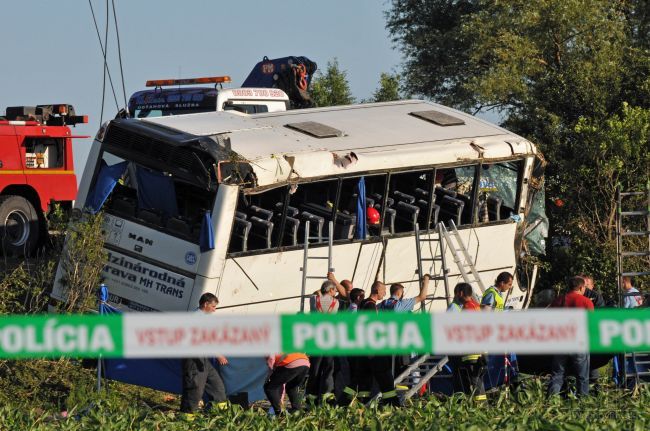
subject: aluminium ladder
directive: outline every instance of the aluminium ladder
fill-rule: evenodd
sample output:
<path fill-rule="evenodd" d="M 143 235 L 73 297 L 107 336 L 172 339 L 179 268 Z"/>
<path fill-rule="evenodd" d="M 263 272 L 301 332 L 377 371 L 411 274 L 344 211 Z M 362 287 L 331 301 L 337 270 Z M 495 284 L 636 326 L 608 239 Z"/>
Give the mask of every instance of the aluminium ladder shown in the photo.
<path fill-rule="evenodd" d="M 417 271 L 420 282 L 421 283 L 426 272 L 423 269 L 423 262 L 432 262 L 432 268 L 435 268 L 435 262 L 440 261 L 440 269 L 437 276 L 431 275 L 431 271 L 429 271 L 430 277 L 430 281 L 435 281 L 437 292 L 438 281 L 443 281 L 445 293 L 445 299 L 448 306 L 450 299 L 449 281 L 448 278 L 449 269 L 446 264 L 444 245 L 442 240 L 443 236 L 440 230 L 440 223 L 438 226 L 438 237 L 422 238 L 419 224 L 415 223 L 415 230 L 416 251 L 417 263 Z M 432 258 L 422 258 L 422 245 L 428 245 Z M 437 253 L 432 252 L 430 245 L 434 242 L 438 242 Z M 425 311 L 425 305 L 423 300 L 422 305 L 422 311 Z M 426 298 L 433 300 L 442 298 Z"/>
<path fill-rule="evenodd" d="M 409 399 L 414 395 L 419 393 L 420 389 L 436 375 L 442 370 L 449 360 L 448 356 L 435 355 L 427 354 L 423 354 L 409 364 L 405 370 L 395 378 L 394 382 L 395 386 L 403 386 L 408 389 L 402 395 L 403 399 Z"/>
<path fill-rule="evenodd" d="M 401 386 L 407 388 L 401 395 L 403 399 L 408 399 L 419 393 L 422 387 L 426 384 L 437 374 L 442 370 L 449 360 L 448 356 L 444 356 L 429 354 L 423 354 L 418 356 L 413 360 L 409 364 L 394 380 L 395 387 Z M 437 282 L 443 280 L 445 291 L 445 300 L 449 305 L 449 281 L 448 277 L 449 269 L 446 262 L 445 256 L 443 224 L 439 223 L 437 227 L 438 234 L 437 238 L 432 237 L 422 238 L 418 223 L 415 224 L 415 233 L 417 265 L 418 276 L 421 283 L 425 272 L 423 269 L 423 262 L 432 262 L 432 268 L 435 268 L 435 262 L 440 262 L 440 266 L 439 275 L 431 276 L 430 280 Z M 421 249 L 423 245 L 429 246 L 434 242 L 439 243 L 435 254 L 433 251 L 430 258 L 423 258 Z M 424 302 L 422 305 L 422 311 L 425 311 Z M 432 300 L 439 299 L 434 297 Z"/>
<path fill-rule="evenodd" d="M 485 292 L 485 287 L 481 279 L 462 239 L 453 220 L 449 220 L 450 225 L 450 229 L 448 230 L 444 223 L 439 223 L 439 228 L 451 253 L 464 281 L 465 282 L 471 285 L 475 284 L 480 288 L 481 294 Z"/>
<path fill-rule="evenodd" d="M 334 272 L 332 265 L 333 230 L 333 222 L 329 220 L 328 231 L 328 256 L 309 256 L 309 244 L 310 240 L 316 240 L 320 241 L 322 237 L 310 237 L 310 223 L 308 219 L 305 223 L 303 265 L 300 269 L 302 272 L 302 276 L 301 299 L 300 312 L 304 313 L 305 309 L 306 287 L 308 279 L 317 279 L 326 280 L 327 276 L 309 276 L 307 271 L 309 260 L 322 260 L 327 259 L 327 264 L 328 272 Z"/>
<path fill-rule="evenodd" d="M 624 294 L 622 286 L 622 277 L 626 276 L 633 277 L 650 275 L 650 271 L 631 271 L 625 270 L 628 266 L 623 264 L 625 258 L 650 259 L 650 181 L 648 181 L 645 191 L 624 192 L 617 188 L 616 235 L 618 290 L 618 303 L 621 308 L 624 297 L 636 294 Z M 621 367 L 622 379 L 621 383 L 626 387 L 635 387 L 642 383 L 650 383 L 650 352 L 626 352 L 621 358 L 623 363 Z M 623 210 L 623 198 L 646 196 L 646 208 L 641 210 Z M 646 242 L 643 250 L 627 250 L 622 240 L 626 237 L 647 237 L 648 241 Z M 641 223 L 635 224 L 635 231 L 624 227 L 624 220 L 628 220 L 628 217 L 645 217 L 645 226 Z"/>

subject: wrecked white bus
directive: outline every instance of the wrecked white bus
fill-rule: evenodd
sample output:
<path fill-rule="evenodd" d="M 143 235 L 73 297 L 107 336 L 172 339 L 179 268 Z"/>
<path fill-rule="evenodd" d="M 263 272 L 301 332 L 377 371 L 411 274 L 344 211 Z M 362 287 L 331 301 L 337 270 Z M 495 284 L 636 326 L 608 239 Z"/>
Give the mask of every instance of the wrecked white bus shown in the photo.
<path fill-rule="evenodd" d="M 103 271 L 111 305 L 124 310 L 155 311 L 193 310 L 205 291 L 218 295 L 221 310 L 236 313 L 290 313 L 300 310 L 302 292 L 315 292 L 322 280 L 309 277 L 303 287 L 304 237 L 308 236 L 309 256 L 327 257 L 331 238 L 331 265 L 339 279 L 348 279 L 367 292 L 374 279 L 405 284 L 408 295 L 415 296 L 418 286 L 415 228 L 419 226 L 421 239 L 437 239 L 437 223 L 455 224 L 486 288 L 502 270 L 516 274 L 514 284 L 505 301 L 514 308 L 526 308 L 532 297 L 535 271 L 524 265 L 527 250 L 525 236 L 533 227 L 526 222 L 535 188 L 539 186 L 538 149 L 526 139 L 465 113 L 424 101 L 404 101 L 253 114 L 228 111 L 164 117 L 114 120 L 95 138 L 79 189 L 76 206 L 80 211 L 103 212 L 107 261 Z M 453 285 L 463 280 L 452 256 L 447 254 L 448 284 L 439 279 L 430 284 L 428 310 L 444 310 L 453 295 Z M 439 241 L 420 242 L 425 273 L 440 274 Z M 325 276 L 330 262 L 324 259 L 309 261 L 309 276 Z M 60 265 L 52 298 L 66 300 Z M 367 211 L 379 213 L 378 224 L 366 224 Z"/>

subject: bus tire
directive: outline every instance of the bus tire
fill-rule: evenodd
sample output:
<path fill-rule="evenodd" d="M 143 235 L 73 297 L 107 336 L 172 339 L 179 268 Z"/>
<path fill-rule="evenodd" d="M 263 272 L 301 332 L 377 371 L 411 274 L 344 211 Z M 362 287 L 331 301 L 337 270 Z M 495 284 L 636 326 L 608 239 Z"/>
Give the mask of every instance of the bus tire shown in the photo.
<path fill-rule="evenodd" d="M 32 204 L 22 196 L 9 195 L 7 196 L 0 196 L 0 238 L 2 249 L 2 253 L 6 256 L 28 256 L 32 254 L 37 247 L 40 234 L 40 228 L 39 215 Z"/>

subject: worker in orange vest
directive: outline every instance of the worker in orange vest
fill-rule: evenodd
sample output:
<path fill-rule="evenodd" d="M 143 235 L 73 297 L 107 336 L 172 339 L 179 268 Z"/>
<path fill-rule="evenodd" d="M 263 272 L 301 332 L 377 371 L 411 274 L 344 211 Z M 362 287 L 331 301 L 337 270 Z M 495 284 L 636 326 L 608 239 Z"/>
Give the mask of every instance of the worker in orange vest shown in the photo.
<path fill-rule="evenodd" d="M 310 365 L 308 357 L 303 353 L 278 354 L 271 358 L 269 365 L 272 370 L 268 380 L 264 386 L 264 391 L 276 414 L 281 414 L 282 410 L 282 403 L 281 399 L 284 386 L 294 411 L 302 409 L 302 398 L 299 392 L 299 389 L 305 381 L 309 371 Z"/>

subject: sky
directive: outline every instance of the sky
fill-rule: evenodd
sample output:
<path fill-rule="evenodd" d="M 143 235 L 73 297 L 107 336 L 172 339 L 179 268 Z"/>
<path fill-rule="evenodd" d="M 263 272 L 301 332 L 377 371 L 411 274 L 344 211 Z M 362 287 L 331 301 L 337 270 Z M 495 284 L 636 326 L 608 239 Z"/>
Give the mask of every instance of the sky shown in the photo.
<path fill-rule="evenodd" d="M 402 56 L 393 46 L 385 26 L 384 13 L 391 4 L 385 0 L 328 0 L 323 2 L 288 0 L 271 1 L 253 0 L 210 1 L 204 0 L 114 0 L 116 9 L 127 99 L 133 93 L 144 88 L 145 80 L 152 79 L 229 75 L 233 81 L 227 88 L 235 88 L 241 84 L 255 64 L 264 57 L 305 56 L 316 62 L 321 70 L 325 70 L 327 63 L 335 58 L 346 72 L 353 96 L 358 100 L 369 98 L 377 87 L 381 72 L 398 72 Z M 89 124 L 73 128 L 73 134 L 94 136 L 100 124 L 103 72 L 103 60 L 88 0 L 22 0 L 3 3 L 0 19 L 0 39 L 2 46 L 2 79 L 0 83 L 0 113 L 8 106 L 66 103 L 74 105 L 77 115 L 89 115 Z M 110 23 L 108 46 L 108 62 L 120 108 L 124 103 L 114 25 Z M 92 139 L 77 139 L 74 144 L 75 170 L 80 178 Z M 91 0 L 103 40 L 106 18 L 106 0 Z M 117 108 L 108 84 L 103 120 L 114 118 Z"/>

